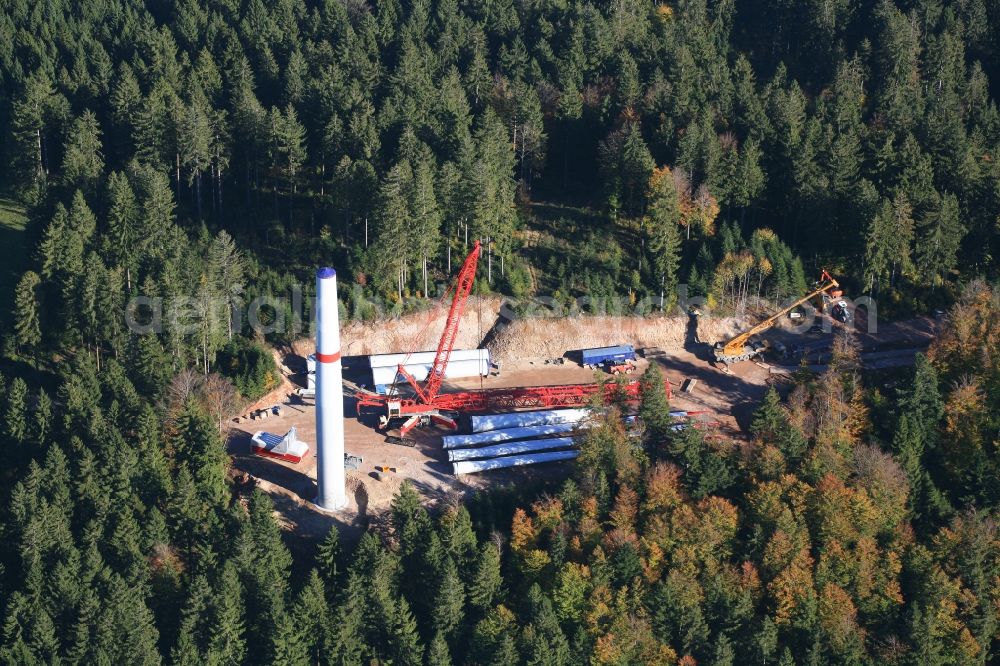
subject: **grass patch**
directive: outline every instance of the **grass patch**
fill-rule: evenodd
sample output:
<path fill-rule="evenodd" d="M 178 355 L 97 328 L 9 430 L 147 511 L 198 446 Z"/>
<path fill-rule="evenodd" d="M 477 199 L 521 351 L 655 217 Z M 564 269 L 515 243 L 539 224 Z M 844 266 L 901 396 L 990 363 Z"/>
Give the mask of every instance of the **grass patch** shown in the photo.
<path fill-rule="evenodd" d="M 536 202 L 530 207 L 520 234 L 522 244 L 518 254 L 532 267 L 534 295 L 552 295 L 557 293 L 563 297 L 584 295 L 609 296 L 613 293 L 624 294 L 631 284 L 632 272 L 639 266 L 640 242 L 635 231 L 623 219 L 613 224 L 605 215 L 590 208 L 569 206 L 557 203 Z"/>
<path fill-rule="evenodd" d="M 13 293 L 18 280 L 28 265 L 29 251 L 25 230 L 27 218 L 24 208 L 12 199 L 0 196 L 0 268 L 0 323 L 5 324 L 10 320 L 13 303 Z"/>

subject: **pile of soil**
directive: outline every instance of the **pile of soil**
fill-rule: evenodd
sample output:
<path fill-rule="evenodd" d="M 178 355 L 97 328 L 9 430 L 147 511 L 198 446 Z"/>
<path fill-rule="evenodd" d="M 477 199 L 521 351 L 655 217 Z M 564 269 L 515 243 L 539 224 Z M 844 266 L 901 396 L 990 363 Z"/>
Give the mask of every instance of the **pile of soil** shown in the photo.
<path fill-rule="evenodd" d="M 660 316 L 640 317 L 588 316 L 516 319 L 512 321 L 500 318 L 501 298 L 469 298 L 459 329 L 454 348 L 477 348 L 488 338 L 487 345 L 494 359 L 504 362 L 527 358 L 553 358 L 563 356 L 567 351 L 619 344 L 631 344 L 636 347 L 658 347 L 666 351 L 681 349 L 692 340 L 693 330 L 688 316 Z M 436 348 L 447 317 L 447 304 L 441 304 L 429 311 L 390 319 L 367 322 L 351 321 L 342 326 L 342 343 L 344 356 L 431 350 Z M 751 323 L 747 318 L 701 316 L 697 323 L 697 340 L 710 343 L 730 338 Z M 294 352 L 305 357 L 314 351 L 314 340 L 303 339 L 294 344 Z"/>
<path fill-rule="evenodd" d="M 441 337 L 451 300 L 445 303 L 438 303 L 431 310 L 383 320 L 342 322 L 341 332 L 342 354 L 348 356 L 435 350 Z M 495 298 L 479 298 L 471 297 L 468 301 L 459 324 L 455 345 L 456 349 L 477 348 L 496 321 L 502 300 Z M 303 357 L 316 351 L 314 339 L 301 339 L 294 344 L 294 351 Z"/>

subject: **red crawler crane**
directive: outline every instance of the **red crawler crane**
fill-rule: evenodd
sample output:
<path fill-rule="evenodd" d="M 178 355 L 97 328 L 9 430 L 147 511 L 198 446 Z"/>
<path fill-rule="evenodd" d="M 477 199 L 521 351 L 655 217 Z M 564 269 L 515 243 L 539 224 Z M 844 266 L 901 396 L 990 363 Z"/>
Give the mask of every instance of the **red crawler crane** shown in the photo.
<path fill-rule="evenodd" d="M 403 364 L 398 364 L 398 374 L 405 378 L 413 388 L 422 405 L 433 405 L 441 387 L 458 332 L 458 328 L 469 295 L 473 286 L 481 248 L 481 242 L 477 240 L 462 265 L 456 280 L 455 291 L 442 335 L 439 342 L 433 363 L 423 388 L 405 368 Z"/>
<path fill-rule="evenodd" d="M 359 415 L 363 407 L 372 407 L 380 412 L 380 426 L 387 427 L 391 418 L 410 417 L 401 429 L 404 434 L 417 424 L 421 417 L 434 417 L 444 424 L 454 426 L 454 422 L 441 415 L 440 411 L 465 413 L 527 408 L 578 407 L 586 404 L 593 395 L 600 393 L 606 402 L 618 399 L 633 403 L 639 400 L 640 382 L 634 381 L 623 384 L 583 384 L 473 390 L 441 394 L 440 390 L 457 335 L 459 323 L 474 282 L 481 249 L 480 241 L 476 241 L 460 270 L 455 283 L 455 290 L 443 332 L 438 345 L 433 364 L 423 386 L 400 364 L 397 371 L 411 386 L 415 395 L 411 397 L 384 396 L 366 392 L 358 394 L 356 407 Z M 669 383 L 665 385 L 668 399 L 670 395 Z"/>

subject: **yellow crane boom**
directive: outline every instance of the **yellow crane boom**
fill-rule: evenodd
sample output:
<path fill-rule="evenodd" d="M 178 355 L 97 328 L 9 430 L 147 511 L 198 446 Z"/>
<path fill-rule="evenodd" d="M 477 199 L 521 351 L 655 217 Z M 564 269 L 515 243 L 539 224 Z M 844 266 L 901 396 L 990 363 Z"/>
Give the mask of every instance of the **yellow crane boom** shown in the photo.
<path fill-rule="evenodd" d="M 741 333 L 726 342 L 717 343 L 714 350 L 716 360 L 727 364 L 744 360 L 748 360 L 759 353 L 760 348 L 746 345 L 750 338 L 770 328 L 784 316 L 800 305 L 821 294 L 838 287 L 839 283 L 835 280 L 824 270 L 821 277 L 821 283 L 818 288 L 765 319 L 746 331 Z"/>

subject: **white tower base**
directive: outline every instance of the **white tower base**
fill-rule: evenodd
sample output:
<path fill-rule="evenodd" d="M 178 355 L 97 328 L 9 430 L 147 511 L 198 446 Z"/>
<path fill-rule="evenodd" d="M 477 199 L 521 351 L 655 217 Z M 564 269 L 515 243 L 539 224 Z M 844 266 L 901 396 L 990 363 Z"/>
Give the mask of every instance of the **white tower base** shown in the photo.
<path fill-rule="evenodd" d="M 336 276 L 335 269 L 322 267 L 317 273 L 317 294 L 316 305 L 317 315 L 316 362 L 317 475 L 318 495 L 315 502 L 318 507 L 326 511 L 337 511 L 347 506 L 346 483 L 344 460 L 344 432 L 342 366 L 340 350 L 339 321 Z"/>

